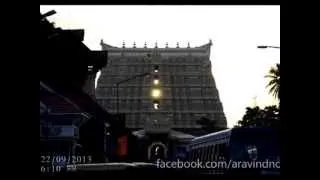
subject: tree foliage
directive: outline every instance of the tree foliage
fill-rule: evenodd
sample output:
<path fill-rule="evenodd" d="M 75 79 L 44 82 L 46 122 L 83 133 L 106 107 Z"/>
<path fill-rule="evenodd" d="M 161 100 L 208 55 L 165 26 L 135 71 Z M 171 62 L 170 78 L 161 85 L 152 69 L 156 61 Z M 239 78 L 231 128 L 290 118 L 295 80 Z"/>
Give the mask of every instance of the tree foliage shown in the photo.
<path fill-rule="evenodd" d="M 280 100 L 280 64 L 276 64 L 276 67 L 272 67 L 269 72 L 269 74 L 264 77 L 269 78 L 270 78 L 270 80 L 268 84 L 267 83 L 267 87 L 270 87 L 269 93 L 273 95 L 273 96 L 279 100 Z"/>
<path fill-rule="evenodd" d="M 197 124 L 201 125 L 203 129 L 204 130 L 208 132 L 208 133 L 213 132 L 220 131 L 218 130 L 223 130 L 223 128 L 219 127 L 218 128 L 217 121 L 210 120 L 209 118 L 205 117 L 201 117 L 197 122 Z"/>
<path fill-rule="evenodd" d="M 268 106 L 263 109 L 259 109 L 261 108 L 257 106 L 252 108 L 250 107 L 245 108 L 247 109 L 245 114 L 242 119 L 243 120 L 238 121 L 238 127 L 265 127 L 276 128 L 280 128 L 280 119 L 279 110 L 277 106 L 273 105 L 274 106 Z"/>

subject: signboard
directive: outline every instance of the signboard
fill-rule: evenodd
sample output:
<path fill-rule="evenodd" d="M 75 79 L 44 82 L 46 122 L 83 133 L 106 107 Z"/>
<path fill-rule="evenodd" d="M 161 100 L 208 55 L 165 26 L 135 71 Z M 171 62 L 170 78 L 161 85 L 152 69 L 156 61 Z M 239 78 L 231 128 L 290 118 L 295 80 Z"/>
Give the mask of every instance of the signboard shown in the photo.
<path fill-rule="evenodd" d="M 117 141 L 118 145 L 117 150 L 117 155 L 120 156 L 126 156 L 128 153 L 128 139 L 127 135 L 125 135 L 120 137 L 119 137 Z"/>

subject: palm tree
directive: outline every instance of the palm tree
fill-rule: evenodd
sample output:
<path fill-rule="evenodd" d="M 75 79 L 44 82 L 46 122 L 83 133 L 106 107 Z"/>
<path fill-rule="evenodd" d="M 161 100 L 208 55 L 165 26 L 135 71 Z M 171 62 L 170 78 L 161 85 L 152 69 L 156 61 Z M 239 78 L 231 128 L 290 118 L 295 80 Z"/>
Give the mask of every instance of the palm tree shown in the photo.
<path fill-rule="evenodd" d="M 277 65 L 276 63 L 276 67 L 272 67 L 269 71 L 269 75 L 264 76 L 267 78 L 271 78 L 271 79 L 268 84 L 267 87 L 270 87 L 269 93 L 273 95 L 273 96 L 279 100 L 280 100 L 280 64 L 278 63 Z"/>

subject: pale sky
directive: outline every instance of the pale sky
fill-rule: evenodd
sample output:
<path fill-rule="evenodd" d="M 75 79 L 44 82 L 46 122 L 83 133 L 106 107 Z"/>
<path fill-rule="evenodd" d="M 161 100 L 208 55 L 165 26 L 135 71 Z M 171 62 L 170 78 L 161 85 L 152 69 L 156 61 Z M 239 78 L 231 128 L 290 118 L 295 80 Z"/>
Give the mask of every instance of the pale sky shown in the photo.
<path fill-rule="evenodd" d="M 256 104 L 262 107 L 277 103 L 265 87 L 268 81 L 264 76 L 268 73 L 270 67 L 280 62 L 280 49 L 257 49 L 257 45 L 265 45 L 280 46 L 280 6 L 146 6 L 70 6 L 40 6 L 40 12 L 44 13 L 53 9 L 58 13 L 48 18 L 48 19 L 55 22 L 56 26 L 65 29 L 85 29 L 84 43 L 92 50 L 101 50 L 100 41 L 102 39 L 109 45 L 121 47 L 124 40 L 127 46 L 132 46 L 134 40 L 137 47 L 143 47 L 145 40 L 149 47 L 154 47 L 155 42 L 158 41 L 158 47 L 164 47 L 167 41 L 170 47 L 175 47 L 178 41 L 182 48 L 189 42 L 191 47 L 199 46 L 208 43 L 212 38 L 211 54 L 212 70 L 224 109 L 229 127 L 233 127 L 237 121 L 241 119 L 245 112 L 247 106 L 252 106 Z"/>

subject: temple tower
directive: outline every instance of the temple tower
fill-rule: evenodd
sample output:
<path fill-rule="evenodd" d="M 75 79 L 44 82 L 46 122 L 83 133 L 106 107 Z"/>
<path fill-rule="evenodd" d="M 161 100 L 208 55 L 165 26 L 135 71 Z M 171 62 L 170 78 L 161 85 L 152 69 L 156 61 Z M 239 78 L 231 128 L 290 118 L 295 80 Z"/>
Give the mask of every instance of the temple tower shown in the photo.
<path fill-rule="evenodd" d="M 212 44 L 211 39 L 208 43 L 198 47 L 190 47 L 189 42 L 187 47 L 181 47 L 178 42 L 175 47 L 169 47 L 167 42 L 165 48 L 159 48 L 156 42 L 153 47 L 147 47 L 146 43 L 141 47 L 137 47 L 135 43 L 129 48 L 124 41 L 122 47 L 116 47 L 106 44 L 101 40 L 102 50 L 108 51 L 108 63 L 101 71 L 101 75 L 98 81 L 96 92 L 97 101 L 110 113 L 116 113 L 116 93 L 115 84 L 118 82 L 138 74 L 147 72 L 151 72 L 154 65 L 159 65 L 160 70 L 159 74 L 162 90 L 161 110 L 159 111 L 163 117 L 170 119 L 172 124 L 172 128 L 184 132 L 191 133 L 200 129 L 202 127 L 195 122 L 203 116 L 215 122 L 219 128 L 226 128 L 227 124 L 222 105 L 212 72 L 211 68 L 210 51 Z M 153 107 L 150 96 L 152 76 L 135 79 L 119 86 L 119 113 L 124 113 L 126 118 L 126 126 L 133 130 L 143 129 L 145 124 L 146 119 L 152 117 Z"/>

